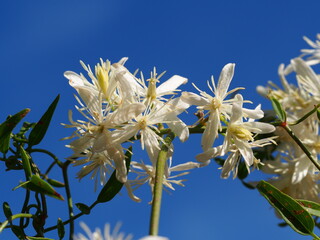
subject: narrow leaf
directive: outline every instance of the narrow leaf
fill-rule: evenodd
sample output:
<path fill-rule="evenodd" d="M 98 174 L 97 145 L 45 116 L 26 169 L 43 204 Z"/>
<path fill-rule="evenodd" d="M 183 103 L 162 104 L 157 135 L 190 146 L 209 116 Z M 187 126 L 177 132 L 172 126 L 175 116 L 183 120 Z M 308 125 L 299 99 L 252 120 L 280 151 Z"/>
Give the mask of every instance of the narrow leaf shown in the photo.
<path fill-rule="evenodd" d="M 16 235 L 18 239 L 23 240 L 25 240 L 25 236 L 24 233 L 20 227 L 16 226 L 12 225 L 14 226 L 11 226 L 11 231 Z"/>
<path fill-rule="evenodd" d="M 62 218 L 58 218 L 57 225 L 58 235 L 60 239 L 61 240 L 62 240 L 65 234 L 65 230 L 64 225 L 61 219 Z"/>
<path fill-rule="evenodd" d="M 3 210 L 5 215 L 7 219 L 10 219 L 11 215 L 12 217 L 12 212 L 10 207 L 8 203 L 6 202 L 4 202 L 3 205 Z"/>
<path fill-rule="evenodd" d="M 90 214 L 91 209 L 90 208 L 90 207 L 82 203 L 77 203 L 75 204 L 78 209 L 83 213 L 86 214 Z"/>
<path fill-rule="evenodd" d="M 101 203 L 110 201 L 111 200 L 112 200 L 121 189 L 123 185 L 124 184 L 117 180 L 116 175 L 116 170 L 114 170 L 107 183 L 106 183 L 101 191 L 98 196 L 97 201 Z M 126 161 L 127 173 L 128 173 L 130 165 L 131 159 L 132 154 L 131 153 L 132 147 L 130 147 L 126 153 Z"/>
<path fill-rule="evenodd" d="M 65 187 L 65 184 L 59 181 L 52 179 L 47 179 L 47 182 L 51 185 L 55 187 L 60 187 L 58 188 L 62 187 Z"/>
<path fill-rule="evenodd" d="M 29 146 L 31 146 L 39 144 L 45 135 L 49 126 L 50 122 L 58 102 L 60 97 L 60 95 L 58 95 L 41 118 L 35 125 L 30 133 L 29 138 Z"/>
<path fill-rule="evenodd" d="M 10 117 L 4 122 L 0 125 L 0 152 L 5 153 L 8 151 L 10 143 L 10 137 L 11 133 L 16 126 L 30 111 L 31 110 L 27 108 Z"/>
<path fill-rule="evenodd" d="M 297 202 L 301 204 L 310 214 L 315 216 L 320 217 L 320 204 L 318 203 L 306 200 L 299 200 L 301 199 L 297 200 Z"/>
<path fill-rule="evenodd" d="M 264 181 L 260 181 L 257 187 L 258 190 L 278 212 L 286 222 L 290 225 L 292 229 L 299 233 L 303 235 L 312 235 L 313 237 L 314 222 L 312 217 L 299 203 L 289 196 L 283 193 L 276 188 L 270 184 Z"/>
<path fill-rule="evenodd" d="M 21 145 L 20 147 L 20 152 L 22 160 L 23 166 L 27 179 L 30 179 L 32 175 L 32 172 L 30 162 L 30 157 L 29 155 Z"/>
<path fill-rule="evenodd" d="M 272 105 L 276 113 L 276 114 L 280 120 L 282 122 L 286 122 L 286 113 L 283 109 L 281 105 L 277 99 L 273 97 L 270 98 L 270 99 L 272 103 Z"/>
<path fill-rule="evenodd" d="M 32 175 L 32 176 L 29 183 L 23 186 L 26 186 L 26 188 L 36 192 L 42 193 L 60 200 L 64 200 L 64 198 L 58 193 L 55 190 L 51 185 L 42 179 L 37 175 Z"/>

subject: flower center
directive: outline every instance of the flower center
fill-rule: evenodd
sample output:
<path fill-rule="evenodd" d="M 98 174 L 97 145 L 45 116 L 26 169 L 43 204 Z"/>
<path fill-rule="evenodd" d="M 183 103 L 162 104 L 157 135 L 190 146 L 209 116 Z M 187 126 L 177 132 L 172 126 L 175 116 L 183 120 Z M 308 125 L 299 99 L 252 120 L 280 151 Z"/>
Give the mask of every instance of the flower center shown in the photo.
<path fill-rule="evenodd" d="M 145 129 L 147 126 L 147 122 L 146 117 L 144 117 L 139 121 L 139 125 L 140 129 Z"/>
<path fill-rule="evenodd" d="M 110 62 L 107 62 L 107 66 L 106 67 L 102 66 L 99 64 L 96 65 L 95 69 L 95 73 L 98 81 L 99 87 L 102 92 L 104 95 L 106 99 L 108 99 L 107 92 L 109 85 L 109 76 L 110 66 Z"/>
<path fill-rule="evenodd" d="M 220 108 L 221 106 L 222 105 L 220 100 L 215 97 L 211 100 L 211 102 L 210 106 L 212 110 L 215 110 Z"/>
<path fill-rule="evenodd" d="M 242 140 L 252 141 L 254 140 L 252 136 L 254 135 L 251 132 L 245 128 L 238 125 L 233 125 L 229 127 L 229 130 L 232 134 L 233 135 Z"/>
<path fill-rule="evenodd" d="M 147 93 L 147 98 L 149 98 L 152 102 L 155 98 L 156 99 L 157 96 L 156 91 L 156 83 L 159 82 L 157 79 L 152 77 L 153 78 L 151 78 L 148 80 L 146 81 L 149 81 Z"/>

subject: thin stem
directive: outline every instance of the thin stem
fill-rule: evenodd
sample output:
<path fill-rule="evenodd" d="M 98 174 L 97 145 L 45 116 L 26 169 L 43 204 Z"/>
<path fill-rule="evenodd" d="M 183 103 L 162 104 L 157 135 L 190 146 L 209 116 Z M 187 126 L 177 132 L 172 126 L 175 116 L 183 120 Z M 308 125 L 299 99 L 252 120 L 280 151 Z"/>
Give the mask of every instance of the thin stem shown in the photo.
<path fill-rule="evenodd" d="M 16 214 L 11 216 L 10 219 L 7 220 L 2 223 L 0 227 L 0 234 L 4 228 L 5 228 L 8 223 L 13 221 L 14 220 L 18 218 L 31 218 L 35 216 L 33 214 L 21 213 L 20 214 Z"/>
<path fill-rule="evenodd" d="M 175 137 L 173 133 L 170 133 L 165 139 L 166 144 L 163 144 L 159 153 L 156 166 L 156 173 L 154 186 L 152 206 L 151 213 L 150 222 L 149 235 L 157 236 L 158 234 L 159 228 L 160 212 L 162 195 L 163 185 L 163 181 L 164 171 L 166 163 L 167 158 L 168 148 Z"/>
<path fill-rule="evenodd" d="M 73 209 L 73 205 L 70 188 L 67 171 L 68 169 L 69 164 L 70 166 L 71 161 L 67 160 L 63 165 L 62 169 L 66 192 L 68 205 L 69 216 L 70 220 L 69 224 L 70 228 L 69 234 L 69 238 L 72 239 L 74 231 L 74 223 L 73 219 L 74 215 Z"/>
<path fill-rule="evenodd" d="M 80 212 L 82 213 L 79 213 L 71 218 L 63 222 L 62 224 L 65 225 L 71 222 L 72 221 L 73 221 L 85 214 L 86 213 Z M 56 229 L 57 229 L 57 225 L 44 229 L 44 232 L 48 232 L 53 230 Z M 97 201 L 95 202 L 89 207 L 90 209 L 90 210 L 100 202 Z"/>
<path fill-rule="evenodd" d="M 37 152 L 44 153 L 48 155 L 53 158 L 56 163 L 61 167 L 63 167 L 63 163 L 52 153 L 51 152 L 44 149 L 30 149 L 30 153 Z"/>
<path fill-rule="evenodd" d="M 301 141 L 293 132 L 287 125 L 283 124 L 284 125 L 279 125 L 284 128 L 291 137 L 299 146 L 311 161 L 317 168 L 319 170 L 320 170 L 320 166 L 318 162 L 313 157 L 309 150 L 306 147 Z"/>
<path fill-rule="evenodd" d="M 312 110 L 296 121 L 292 123 L 288 123 L 290 126 L 299 124 L 300 123 L 306 119 L 310 116 L 317 111 L 320 106 L 320 104 L 316 105 L 315 105 L 313 110 Z"/>

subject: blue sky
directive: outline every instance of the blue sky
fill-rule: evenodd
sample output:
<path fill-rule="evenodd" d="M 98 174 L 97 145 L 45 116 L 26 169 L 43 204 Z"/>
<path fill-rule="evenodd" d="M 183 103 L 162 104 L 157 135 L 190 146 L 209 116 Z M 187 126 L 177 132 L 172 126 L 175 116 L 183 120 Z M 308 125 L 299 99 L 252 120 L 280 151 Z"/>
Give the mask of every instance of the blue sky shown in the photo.
<path fill-rule="evenodd" d="M 225 1 L 145 1 L 112 0 L 108 1 L 4 1 L 0 9 L 0 67 L 1 73 L 0 118 L 2 122 L 7 116 L 27 107 L 31 108 L 27 121 L 37 121 L 57 94 L 61 94 L 61 99 L 47 136 L 41 146 L 53 152 L 61 159 L 68 157 L 71 152 L 60 139 L 71 134 L 70 130 L 63 128 L 60 123 L 68 123 L 67 115 L 68 109 L 73 109 L 76 102 L 73 96 L 74 91 L 63 76 L 64 71 L 84 72 L 79 63 L 80 59 L 92 66 L 98 62 L 100 57 L 115 62 L 124 57 L 130 57 L 126 65 L 132 71 L 138 68 L 147 75 L 155 65 L 159 72 L 166 70 L 164 80 L 175 74 L 187 77 L 190 82 L 181 89 L 193 91 L 192 82 L 202 89 L 206 89 L 206 82 L 213 74 L 217 79 L 223 66 L 229 62 L 236 63 L 236 69 L 232 87 L 244 86 L 246 90 L 242 92 L 246 99 L 251 99 L 255 104 L 262 103 L 264 109 L 270 108 L 270 104 L 255 92 L 256 85 L 265 85 L 269 79 L 278 82 L 277 69 L 280 63 L 288 64 L 290 59 L 300 55 L 300 49 L 308 47 L 301 37 L 306 36 L 312 39 L 320 32 L 319 1 L 297 1 L 254 0 L 242 1 L 233 0 Z M 172 240 L 181 239 L 216 239 L 220 240 L 244 239 L 248 240 L 261 239 L 311 239 L 311 237 L 300 236 L 288 228 L 280 228 L 276 225 L 280 222 L 264 199 L 255 191 L 246 189 L 239 181 L 230 179 L 224 180 L 220 179 L 218 166 L 214 162 L 207 167 L 195 170 L 187 177 L 186 188 L 177 187 L 175 192 L 164 194 L 160 233 Z M 123 224 L 121 230 L 127 233 L 133 233 L 136 239 L 147 234 L 150 209 L 150 197 L 148 185 L 144 187 L 136 193 L 144 199 L 141 203 L 132 202 L 124 191 L 110 203 L 97 206 L 90 215 L 82 218 L 91 228 L 102 227 L 107 221 L 113 226 L 120 220 Z M 5 172 L 3 165 L 0 169 L 1 189 L 1 202 L 8 201 L 14 212 L 18 214 L 23 200 L 23 190 L 10 191 L 23 177 L 23 172 Z M 94 183 L 88 179 L 84 179 L 79 183 L 74 177 L 79 168 L 71 166 L 70 173 L 74 202 L 92 203 L 98 195 L 93 190 Z M 190 140 L 183 144 L 176 142 L 174 159 L 177 163 L 193 160 L 195 155 L 201 152 L 199 136 L 191 136 Z M 53 219 L 48 226 L 55 222 L 58 217 L 66 218 L 65 204 L 53 199 L 49 199 Z M 34 158 L 40 166 L 46 166 L 51 162 L 40 154 Z M 0 235 L 0 239 L 15 239 L 8 230 Z M 190 124 L 195 121 L 191 111 L 186 121 Z M 255 173 L 249 179 L 258 181 L 261 174 Z M 76 221 L 76 232 L 82 231 Z M 55 179 L 62 179 L 57 170 Z M 55 238 L 55 232 L 47 236 Z M 1 212 L 0 219 L 5 219 Z"/>

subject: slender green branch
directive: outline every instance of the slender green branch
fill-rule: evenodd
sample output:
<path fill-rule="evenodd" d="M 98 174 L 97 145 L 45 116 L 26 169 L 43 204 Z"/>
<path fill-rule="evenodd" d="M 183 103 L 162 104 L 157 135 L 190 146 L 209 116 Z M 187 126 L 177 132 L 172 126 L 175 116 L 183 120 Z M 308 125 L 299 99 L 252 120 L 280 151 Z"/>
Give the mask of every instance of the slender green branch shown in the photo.
<path fill-rule="evenodd" d="M 320 166 L 316 159 L 314 159 L 312 155 L 308 149 L 306 147 L 301 141 L 293 132 L 286 124 L 281 124 L 280 126 L 284 128 L 286 131 L 291 137 L 299 146 L 311 161 L 317 168 L 319 170 L 320 170 Z"/>
<path fill-rule="evenodd" d="M 82 213 L 79 213 L 71 218 L 63 222 L 63 225 L 65 225 L 71 222 L 84 215 L 86 213 L 80 212 Z M 53 230 L 56 229 L 57 229 L 57 225 L 44 229 L 44 232 L 48 232 Z M 91 211 L 99 202 L 97 201 L 95 202 L 89 207 Z"/>
<path fill-rule="evenodd" d="M 163 185 L 163 179 L 166 162 L 167 158 L 168 148 L 173 140 L 175 136 L 173 133 L 170 133 L 165 139 L 166 144 L 163 144 L 160 152 L 159 153 L 156 166 L 156 173 L 154 187 L 152 204 L 149 233 L 150 235 L 157 236 L 158 234 L 159 228 L 160 212 L 162 195 Z"/>
<path fill-rule="evenodd" d="M 70 221 L 69 223 L 70 229 L 69 234 L 69 238 L 72 239 L 74 231 L 74 225 L 73 216 L 74 218 L 73 205 L 72 198 L 70 188 L 67 171 L 68 169 L 69 164 L 70 166 L 71 161 L 67 160 L 63 165 L 62 169 L 65 186 L 66 193 L 68 205 L 68 209 Z"/>
<path fill-rule="evenodd" d="M 320 104 L 316 105 L 315 105 L 313 110 L 310 111 L 302 117 L 296 121 L 292 123 L 288 123 L 290 126 L 295 125 L 296 125 L 302 122 L 310 116 L 317 111 L 320 106 Z"/>
<path fill-rule="evenodd" d="M 33 214 L 21 213 L 19 214 L 12 215 L 8 220 L 7 220 L 2 223 L 0 227 L 0 234 L 5 227 L 6 227 L 8 223 L 13 221 L 14 220 L 18 218 L 31 218 L 35 216 Z"/>
<path fill-rule="evenodd" d="M 53 158 L 56 163 L 57 164 L 61 167 L 63 167 L 64 164 L 52 153 L 51 152 L 44 149 L 29 149 L 30 153 L 36 152 L 43 153 L 47 154 L 48 155 L 52 158 Z"/>

